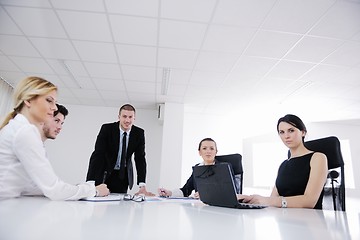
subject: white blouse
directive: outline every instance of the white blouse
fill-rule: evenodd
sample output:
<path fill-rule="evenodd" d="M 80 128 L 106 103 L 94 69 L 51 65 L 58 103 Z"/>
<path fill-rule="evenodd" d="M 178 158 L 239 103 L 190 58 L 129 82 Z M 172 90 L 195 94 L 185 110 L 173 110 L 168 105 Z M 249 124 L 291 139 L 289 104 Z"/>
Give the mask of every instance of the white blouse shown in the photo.
<path fill-rule="evenodd" d="M 95 196 L 96 190 L 93 183 L 83 183 L 76 185 L 72 185 L 64 182 L 57 177 L 46 155 L 45 149 L 38 129 L 35 125 L 31 124 L 25 116 L 21 114 L 17 114 L 15 118 L 10 120 L 8 124 L 0 130 L 0 199 L 18 197 L 22 195 L 44 195 L 53 200 L 76 200 L 87 197 Z"/>

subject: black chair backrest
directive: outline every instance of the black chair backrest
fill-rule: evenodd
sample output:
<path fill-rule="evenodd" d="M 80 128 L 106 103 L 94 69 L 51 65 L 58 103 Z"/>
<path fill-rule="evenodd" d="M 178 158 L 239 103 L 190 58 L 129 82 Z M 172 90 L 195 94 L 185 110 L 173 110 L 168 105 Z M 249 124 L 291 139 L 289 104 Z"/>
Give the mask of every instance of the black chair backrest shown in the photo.
<path fill-rule="evenodd" d="M 344 163 L 343 158 L 341 153 L 340 142 L 337 137 L 333 136 L 328 137 L 314 140 L 308 141 L 304 143 L 305 147 L 309 149 L 310 150 L 323 153 L 327 156 L 328 164 L 328 169 L 332 169 L 344 166 Z"/>
<path fill-rule="evenodd" d="M 230 163 L 233 169 L 235 175 L 239 174 L 243 174 L 242 160 L 242 156 L 240 154 L 236 153 L 237 154 L 232 154 L 216 156 L 215 159 L 220 162 L 225 162 Z"/>
<path fill-rule="evenodd" d="M 230 164 L 234 172 L 235 182 L 237 193 L 242 193 L 243 185 L 243 172 L 242 161 L 242 157 L 240 154 L 236 153 L 237 154 L 232 154 L 216 156 L 215 159 L 219 162 L 225 162 Z"/>
<path fill-rule="evenodd" d="M 329 173 L 327 178 L 330 179 L 331 185 L 324 187 L 323 208 L 325 210 L 327 206 L 332 205 L 332 208 L 335 210 L 345 211 L 345 186 L 344 167 L 344 163 L 343 158 L 341 152 L 340 142 L 338 138 L 334 136 L 308 141 L 304 143 L 305 147 L 313 151 L 324 153 L 327 157 Z"/>

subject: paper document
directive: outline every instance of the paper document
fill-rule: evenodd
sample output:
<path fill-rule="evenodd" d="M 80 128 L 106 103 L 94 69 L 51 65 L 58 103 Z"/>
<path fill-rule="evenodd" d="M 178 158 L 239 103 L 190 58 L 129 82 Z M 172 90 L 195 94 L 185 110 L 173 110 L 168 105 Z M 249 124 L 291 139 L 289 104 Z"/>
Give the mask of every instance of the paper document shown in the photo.
<path fill-rule="evenodd" d="M 110 201 L 119 201 L 123 200 L 123 198 L 124 194 L 122 194 L 112 193 L 107 196 L 101 197 L 88 197 L 80 200 L 89 201 L 97 202 Z"/>

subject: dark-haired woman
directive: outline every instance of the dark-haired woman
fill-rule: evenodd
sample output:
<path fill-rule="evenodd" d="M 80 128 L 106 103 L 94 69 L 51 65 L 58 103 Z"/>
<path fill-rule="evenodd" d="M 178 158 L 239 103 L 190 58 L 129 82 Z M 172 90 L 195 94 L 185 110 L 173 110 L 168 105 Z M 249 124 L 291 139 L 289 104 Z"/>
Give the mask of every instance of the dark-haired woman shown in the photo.
<path fill-rule="evenodd" d="M 159 188 L 158 191 L 159 196 L 168 197 L 188 197 L 190 196 L 194 198 L 200 198 L 195 185 L 193 175 L 191 175 L 185 184 L 182 188 L 175 189 L 173 190 L 172 191 L 164 188 Z M 197 165 L 211 165 L 215 164 L 215 157 L 217 153 L 217 147 L 216 143 L 213 139 L 209 138 L 204 138 L 206 139 L 201 140 L 198 147 L 199 155 L 203 158 L 203 162 Z M 195 189 L 195 191 L 192 195 L 192 193 Z"/>
<path fill-rule="evenodd" d="M 306 208 L 322 209 L 323 188 L 327 178 L 328 167 L 327 166 L 327 159 L 325 155 L 321 153 L 311 151 L 304 146 L 304 139 L 307 132 L 306 128 L 302 120 L 298 117 L 294 115 L 288 114 L 278 120 L 277 127 L 278 134 L 283 142 L 290 150 L 290 157 L 281 164 L 279 168 L 275 184 L 270 197 L 265 197 L 257 195 L 238 195 L 238 198 L 248 203 L 259 204 L 277 207 Z"/>

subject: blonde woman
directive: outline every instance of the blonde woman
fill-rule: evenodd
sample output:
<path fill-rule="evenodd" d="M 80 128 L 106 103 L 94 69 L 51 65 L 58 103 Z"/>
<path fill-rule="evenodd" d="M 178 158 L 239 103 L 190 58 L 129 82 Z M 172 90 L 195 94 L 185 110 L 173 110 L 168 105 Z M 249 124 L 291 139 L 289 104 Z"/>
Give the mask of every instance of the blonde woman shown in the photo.
<path fill-rule="evenodd" d="M 53 113 L 57 110 L 56 104 L 57 94 L 57 87 L 47 80 L 37 77 L 28 77 L 21 81 L 16 87 L 14 91 L 14 110 L 9 113 L 0 127 L 0 199 L 19 197 L 25 195 L 44 195 L 53 200 L 76 200 L 87 197 L 96 196 L 105 196 L 109 194 L 109 190 L 105 184 L 101 184 L 95 187 L 93 183 L 83 183 L 76 185 L 68 184 L 59 179 L 53 170 L 47 158 L 39 130 L 39 126 L 53 117 Z"/>

